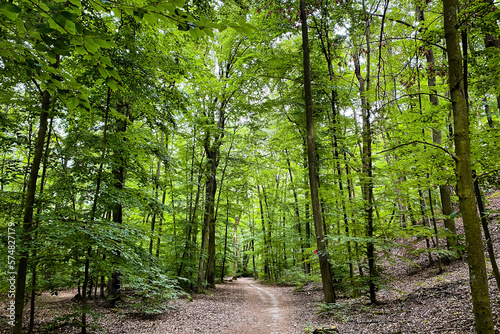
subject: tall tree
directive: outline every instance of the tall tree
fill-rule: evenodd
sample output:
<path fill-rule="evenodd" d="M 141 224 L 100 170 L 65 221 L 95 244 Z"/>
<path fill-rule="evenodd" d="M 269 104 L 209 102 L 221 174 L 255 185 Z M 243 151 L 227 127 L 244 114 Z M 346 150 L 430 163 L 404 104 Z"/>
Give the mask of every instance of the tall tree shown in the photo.
<path fill-rule="evenodd" d="M 314 139 L 314 120 L 312 100 L 311 74 L 310 63 L 310 55 L 308 31 L 307 18 L 308 15 L 305 0 L 300 0 L 300 12 L 302 37 L 303 59 L 304 92 L 306 108 L 305 110 L 306 116 L 307 149 L 308 155 L 308 161 L 309 179 L 311 198 L 311 203 L 316 236 L 316 240 L 319 260 L 323 287 L 324 298 L 326 303 L 334 303 L 336 299 L 333 283 L 331 268 L 328 252 L 325 246 L 318 188 L 318 177 L 317 170 L 316 151 Z"/>
<path fill-rule="evenodd" d="M 461 53 L 457 19 L 458 1 L 454 0 L 443 0 L 443 17 L 448 59 L 448 73 L 450 93 L 452 102 L 454 125 L 454 137 L 456 157 L 457 194 L 459 198 L 459 204 L 464 226 L 472 297 L 474 318 L 478 333 L 494 333 L 494 328 L 488 288 L 488 282 L 480 228 L 480 221 L 475 200 L 471 166 L 471 156 L 469 131 L 469 116 L 467 104 L 467 98 L 464 87 L 462 57 Z"/>

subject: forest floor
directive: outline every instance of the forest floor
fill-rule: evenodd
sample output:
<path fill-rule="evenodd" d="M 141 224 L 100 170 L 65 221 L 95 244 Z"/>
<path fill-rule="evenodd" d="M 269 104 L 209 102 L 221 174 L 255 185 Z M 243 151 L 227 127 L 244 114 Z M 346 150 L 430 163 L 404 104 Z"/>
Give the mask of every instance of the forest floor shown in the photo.
<path fill-rule="evenodd" d="M 125 308 L 111 309 L 105 307 L 104 302 L 91 302 L 96 312 L 102 315 L 95 323 L 110 334 L 132 334 L 151 333 L 248 334 L 343 333 L 382 333 L 387 334 L 420 333 L 475 333 L 472 311 L 467 264 L 463 259 L 445 267 L 444 273 L 438 273 L 436 263 L 430 265 L 427 255 L 412 256 L 413 264 L 403 260 L 389 261 L 380 253 L 380 264 L 383 269 L 384 286 L 376 293 L 381 305 L 370 305 L 367 296 L 352 298 L 340 295 L 336 304 L 326 308 L 322 304 L 322 290 L 313 282 L 299 289 L 259 283 L 249 278 L 243 278 L 217 285 L 215 290 L 170 302 L 170 308 L 160 315 L 145 316 Z M 44 292 L 37 300 L 35 333 L 46 333 L 43 328 L 57 317 L 70 312 L 76 290 L 60 292 L 56 297 Z M 398 240 L 399 245 L 390 250 L 394 258 L 410 256 L 407 250 L 425 248 L 425 240 L 414 239 L 410 240 Z M 500 294 L 491 273 L 489 277 L 491 301 L 496 332 L 500 334 Z M 500 252 L 499 211 L 491 216 L 490 229 L 496 252 Z M 69 321 L 62 321 L 49 333 L 80 333 L 79 329 Z M 489 206 L 494 210 L 500 209 L 500 195 L 489 196 Z M 0 320 L 0 333 L 11 333 L 3 314 Z M 462 219 L 457 219 L 457 233 L 463 233 Z M 488 273 L 492 272 L 488 260 Z M 0 300 L 0 307 L 5 310 L 3 304 Z"/>

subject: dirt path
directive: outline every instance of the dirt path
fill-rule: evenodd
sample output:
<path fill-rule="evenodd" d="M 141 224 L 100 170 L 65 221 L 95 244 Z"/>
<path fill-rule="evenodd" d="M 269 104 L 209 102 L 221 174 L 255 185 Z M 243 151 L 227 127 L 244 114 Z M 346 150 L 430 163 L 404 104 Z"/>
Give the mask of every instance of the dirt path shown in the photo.
<path fill-rule="evenodd" d="M 308 296 L 307 302 L 301 298 L 304 294 L 295 294 L 292 287 L 280 287 L 261 284 L 249 278 L 241 278 L 235 281 L 223 284 L 219 284 L 213 294 L 193 296 L 193 301 L 181 300 L 172 303 L 175 308 L 156 318 L 138 322 L 136 318 L 126 316 L 106 326 L 108 333 L 167 333 L 174 334 L 181 333 L 212 334 L 216 333 L 227 334 L 295 334 L 304 333 L 308 318 L 303 313 L 316 308 L 308 304 L 313 296 Z M 313 318 L 316 312 L 311 312 Z"/>
<path fill-rule="evenodd" d="M 240 319 L 235 324 L 233 321 L 233 327 L 222 333 L 240 333 L 244 334 L 267 333 L 272 334 L 295 333 L 302 332 L 291 324 L 290 313 L 290 303 L 283 288 L 279 288 L 262 285 L 248 278 L 242 278 L 234 282 L 235 287 L 242 290 L 242 297 L 241 303 L 245 305 L 244 313 L 239 315 Z"/>
<path fill-rule="evenodd" d="M 304 333 L 303 317 L 295 314 L 305 305 L 294 300 L 293 288 L 271 286 L 263 285 L 249 278 L 241 278 L 235 281 L 219 285 L 213 295 L 196 295 L 193 302 L 181 301 L 177 302 L 177 309 L 170 312 L 156 321 L 154 327 L 146 333 L 202 333 L 211 334 L 215 333 L 228 334 L 238 333 L 243 334 L 287 334 Z"/>

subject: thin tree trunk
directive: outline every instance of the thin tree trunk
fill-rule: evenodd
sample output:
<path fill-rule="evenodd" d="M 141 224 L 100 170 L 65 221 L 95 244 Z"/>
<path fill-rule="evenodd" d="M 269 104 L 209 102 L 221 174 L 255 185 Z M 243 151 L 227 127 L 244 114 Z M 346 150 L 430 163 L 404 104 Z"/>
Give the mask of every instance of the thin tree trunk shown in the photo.
<path fill-rule="evenodd" d="M 496 259 L 491 236 L 488 224 L 488 214 L 484 205 L 483 199 L 483 195 L 479 187 L 479 183 L 477 179 L 476 173 L 477 172 L 473 171 L 474 185 L 474 191 L 480 214 L 480 217 L 484 235 L 487 247 L 488 254 L 497 286 L 500 292 L 500 273 Z"/>
<path fill-rule="evenodd" d="M 312 101 L 311 75 L 309 42 L 307 20 L 308 15 L 305 0 L 300 0 L 300 15 L 302 23 L 303 71 L 304 69 L 304 86 L 306 109 L 307 144 L 308 158 L 308 164 L 311 199 L 316 236 L 319 261 L 323 286 L 324 298 L 326 303 L 334 303 L 336 299 L 333 283 L 331 268 L 329 261 L 329 256 L 324 243 L 323 227 L 321 217 L 319 193 L 318 192 L 318 181 L 316 155 L 316 151 L 314 139 L 314 121 Z"/>
<path fill-rule="evenodd" d="M 258 273 L 256 268 L 255 253 L 255 224 L 254 213 L 252 209 L 252 215 L 251 234 L 251 244 L 252 258 L 252 262 L 253 276 L 254 280 L 257 280 L 258 278 Z"/>
<path fill-rule="evenodd" d="M 429 204 L 433 223 L 434 230 L 436 241 L 436 248 L 438 253 L 437 257 L 438 261 L 438 274 L 442 273 L 443 271 L 441 257 L 439 254 L 440 249 L 439 236 L 438 232 L 437 223 L 433 207 L 432 198 L 432 193 L 431 189 L 428 189 Z"/>
<path fill-rule="evenodd" d="M 222 284 L 224 280 L 224 278 L 226 261 L 227 253 L 227 243 L 228 233 L 229 213 L 229 202 L 227 197 L 226 206 L 226 216 L 225 227 L 224 246 L 223 257 L 220 280 Z"/>
<path fill-rule="evenodd" d="M 487 121 L 490 128 L 494 128 L 494 124 L 491 112 L 490 107 L 488 103 L 486 98 L 483 99 L 483 100 L 485 104 L 484 106 L 485 110 L 485 113 L 487 117 Z"/>
<path fill-rule="evenodd" d="M 235 259 L 234 258 L 233 267 L 233 272 L 232 276 L 233 280 L 237 280 L 237 272 L 239 256 L 238 237 L 237 238 L 238 227 L 241 217 L 237 216 L 235 220 L 235 223 L 233 235 L 233 255 Z M 246 267 L 245 270 L 246 272 Z"/>
<path fill-rule="evenodd" d="M 32 333 L 34 328 L 35 311 L 36 293 L 37 271 L 37 246 L 34 247 L 33 254 L 33 261 L 31 269 L 32 273 L 31 295 L 30 308 L 30 320 L 29 324 L 28 333 Z M 42 174 L 41 178 L 39 195 L 42 197 L 45 183 L 46 179 L 47 163 L 49 154 L 49 150 L 52 130 L 53 118 L 51 118 L 49 126 L 49 130 L 47 138 L 42 166 Z M 37 216 L 42 213 L 42 206 L 37 207 Z M 38 232 L 35 232 L 35 242 L 38 238 Z M 38 224 L 38 218 L 33 226 L 36 228 Z"/>
<path fill-rule="evenodd" d="M 305 203 L 305 249 L 310 249 L 311 247 L 311 242 L 310 244 L 311 236 L 310 215 L 310 205 L 309 192 L 307 191 L 304 193 Z M 311 268 L 310 257 L 311 256 L 306 253 L 305 258 L 305 263 L 304 270 L 306 275 L 309 275 L 311 272 Z"/>
<path fill-rule="evenodd" d="M 419 190 L 419 196 L 420 208 L 422 219 L 422 225 L 429 229 L 430 227 L 429 221 L 427 216 L 425 212 L 425 198 L 422 190 Z M 433 265 L 433 258 L 431 252 L 431 248 L 430 241 L 429 237 L 425 236 L 427 251 L 428 255 L 429 265 Z"/>
<path fill-rule="evenodd" d="M 376 304 L 376 281 L 378 277 L 375 264 L 375 249 L 373 239 L 374 235 L 373 216 L 373 208 L 374 204 L 373 193 L 373 183 L 372 152 L 371 148 L 372 142 L 371 124 L 370 117 L 370 107 L 367 101 L 367 92 L 369 89 L 369 79 L 370 53 L 368 49 L 367 54 L 367 70 L 366 79 L 362 77 L 360 69 L 359 59 L 359 55 L 355 55 L 355 70 L 359 85 L 361 100 L 363 125 L 362 138 L 363 143 L 362 152 L 363 171 L 362 182 L 362 190 L 366 223 L 366 231 L 368 239 L 366 249 L 369 271 L 369 294 L 371 303 Z M 369 47 L 369 28 L 368 19 L 365 17 L 366 25 L 366 34 L 367 44 Z"/>
<path fill-rule="evenodd" d="M 117 160 L 117 166 L 112 172 L 115 178 L 114 188 L 119 192 L 123 191 L 125 184 L 125 168 L 126 162 L 122 150 L 115 150 L 115 157 Z M 121 273 L 116 270 L 112 273 L 110 282 L 109 297 L 111 306 L 115 307 L 116 303 L 121 299 Z M 127 130 L 127 123 L 129 108 L 128 104 L 119 104 L 117 108 L 118 113 L 122 115 L 124 111 L 127 119 L 117 119 L 116 124 L 116 132 L 123 135 L 122 141 L 126 141 L 125 134 Z M 123 204 L 120 202 L 113 207 L 112 222 L 119 226 L 123 224 Z M 120 257 L 120 252 L 117 252 L 117 256 Z"/>
<path fill-rule="evenodd" d="M 202 175 L 203 177 L 204 168 L 202 167 L 204 158 L 204 154 L 203 154 L 198 168 L 199 172 L 197 183 L 197 190 L 195 198 L 195 202 L 193 210 L 190 212 L 188 232 L 186 238 L 184 249 L 178 271 L 178 276 L 181 276 L 184 264 L 184 260 L 186 255 L 190 255 L 194 252 L 190 252 L 189 246 L 190 242 L 196 245 L 196 237 L 197 231 L 195 223 L 196 218 L 199 204 L 200 195 L 202 190 L 201 183 Z M 195 240 L 191 240 L 192 237 Z"/>
<path fill-rule="evenodd" d="M 449 217 L 453 212 L 451 197 L 451 188 L 447 185 L 439 185 L 442 210 L 443 215 L 445 216 L 444 221 L 444 226 L 453 236 L 446 236 L 447 244 L 447 248 L 449 249 L 456 246 L 457 244 L 455 221 Z M 428 77 L 428 86 L 431 91 L 429 98 L 430 101 L 433 106 L 439 106 L 439 100 L 436 94 L 436 75 L 433 73 L 435 65 L 435 59 L 432 47 L 427 47 L 425 51 L 427 66 L 431 71 L 430 75 Z M 432 127 L 432 137 L 434 143 L 440 146 L 442 143 L 442 134 L 438 127 Z M 417 5 L 417 12 L 419 21 L 424 23 L 424 12 Z M 442 166 L 443 171 L 447 169 Z"/>
<path fill-rule="evenodd" d="M 160 257 L 161 241 L 162 230 L 164 218 L 163 212 L 160 218 L 157 236 L 156 252 L 155 257 L 158 259 Z M 162 197 L 162 205 L 164 206 L 166 202 L 166 189 L 164 189 Z"/>
<path fill-rule="evenodd" d="M 267 237 L 268 245 L 268 259 L 270 259 L 272 264 L 269 268 L 269 279 L 271 279 L 272 274 L 275 274 L 276 269 L 274 252 L 272 234 L 272 219 L 266 193 L 265 188 L 266 187 L 262 186 L 262 192 L 266 209 L 266 211 L 268 219 Z"/>
<path fill-rule="evenodd" d="M 302 267 L 305 273 L 308 274 L 305 271 L 304 245 L 303 241 L 302 228 L 300 218 L 300 216 L 298 198 L 295 186 L 293 181 L 293 177 L 291 167 L 290 160 L 288 156 L 288 153 L 285 149 L 285 153 L 287 156 L 286 160 L 287 160 L 288 171 L 289 171 L 290 182 L 294 198 L 294 211 L 296 220 L 296 224 L 297 232 L 299 236 L 300 249 L 301 255 L 301 259 Z"/>
<path fill-rule="evenodd" d="M 212 219 L 211 206 L 213 209 L 213 205 L 207 202 L 214 199 L 211 194 L 214 193 L 213 189 L 215 186 L 208 178 L 205 185 L 205 208 L 204 221 L 202 230 L 201 241 L 201 249 L 199 263 L 197 279 L 197 284 L 196 289 L 198 292 L 202 290 L 202 286 L 204 279 L 205 270 L 208 245 L 210 224 Z M 209 160 L 212 157 L 207 156 Z"/>
<path fill-rule="evenodd" d="M 269 250 L 267 236 L 265 224 L 265 218 L 260 189 L 259 185 L 257 185 L 258 196 L 259 200 L 259 204 L 261 217 L 262 231 L 264 242 L 264 266 L 263 270 L 267 280 L 268 279 L 269 279 L 270 274 L 269 263 Z"/>

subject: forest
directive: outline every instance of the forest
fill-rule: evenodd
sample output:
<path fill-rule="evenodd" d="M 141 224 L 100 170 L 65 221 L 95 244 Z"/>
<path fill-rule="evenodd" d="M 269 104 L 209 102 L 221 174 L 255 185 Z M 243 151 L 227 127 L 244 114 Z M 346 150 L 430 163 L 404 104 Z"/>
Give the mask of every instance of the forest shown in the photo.
<path fill-rule="evenodd" d="M 171 301 L 218 293 L 221 287 L 249 277 L 271 286 L 316 286 L 324 310 L 338 310 L 341 301 L 363 299 L 366 305 L 383 305 L 379 297 L 391 280 L 390 266 L 402 263 L 413 268 L 432 268 L 434 275 L 445 273 L 457 263 L 465 264 L 472 332 L 493 334 L 500 324 L 494 307 L 500 285 L 494 242 L 500 210 L 488 201 L 500 197 L 500 9 L 494 0 L 294 0 L 128 0 L 12 0 L 0 2 L 0 302 L 2 309 L 0 329 L 17 334 L 61 330 L 60 322 L 71 325 L 74 333 L 100 332 L 98 301 L 113 311 L 125 309 L 149 316 L 166 313 Z M 37 317 L 42 294 L 55 295 L 66 290 L 74 290 L 72 307 L 58 320 Z"/>

